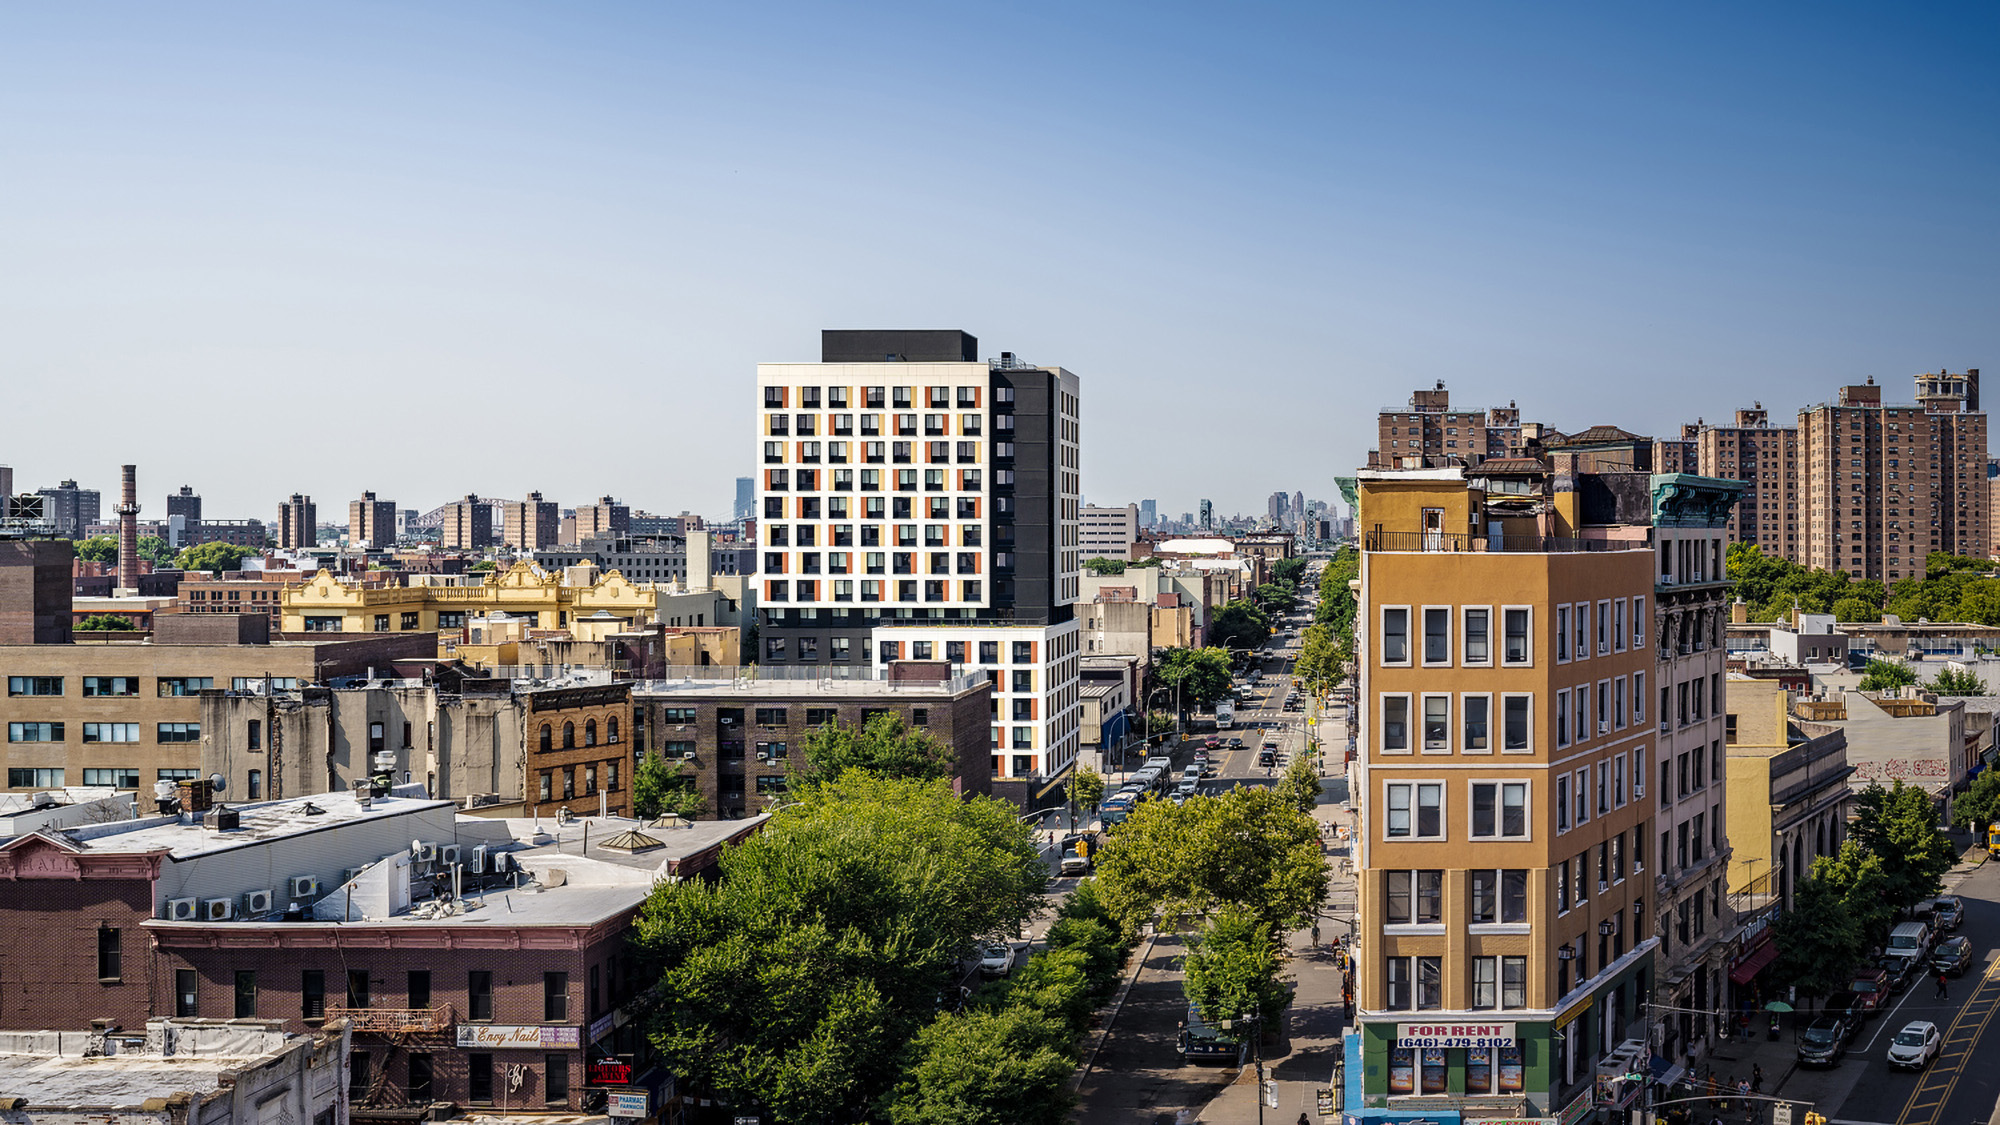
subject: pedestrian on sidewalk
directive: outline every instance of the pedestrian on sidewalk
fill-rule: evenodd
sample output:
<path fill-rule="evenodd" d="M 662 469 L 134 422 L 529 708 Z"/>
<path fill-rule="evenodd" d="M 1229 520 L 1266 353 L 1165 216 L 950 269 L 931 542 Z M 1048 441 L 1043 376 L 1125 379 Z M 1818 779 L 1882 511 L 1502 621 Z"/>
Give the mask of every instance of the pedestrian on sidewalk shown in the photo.
<path fill-rule="evenodd" d="M 1761 1065 L 1753 1065 L 1753 1070 L 1751 1082 L 1751 1092 L 1758 1094 L 1762 1093 L 1763 1075 L 1761 1069 Z"/>
<path fill-rule="evenodd" d="M 1946 975 L 1943 971 L 1939 971 L 1936 975 L 1936 999 L 1947 999 L 1947 979 Z"/>

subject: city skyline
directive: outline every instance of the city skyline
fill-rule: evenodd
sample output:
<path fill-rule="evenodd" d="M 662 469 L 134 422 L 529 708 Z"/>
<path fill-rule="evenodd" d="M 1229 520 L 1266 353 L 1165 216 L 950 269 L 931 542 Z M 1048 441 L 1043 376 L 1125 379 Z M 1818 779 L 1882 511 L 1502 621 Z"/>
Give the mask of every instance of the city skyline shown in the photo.
<path fill-rule="evenodd" d="M 608 5 L 585 21 L 527 10 L 164 11 L 17 9 L 0 18 L 0 98 L 37 108 L 0 123 L 12 160 L 8 276 L 0 282 L 13 410 L 34 418 L 73 408 L 78 390 L 139 409 L 105 411 L 82 458 L 62 426 L 27 427 L 6 455 L 24 485 L 70 477 L 107 490 L 127 460 L 197 485 L 217 512 L 259 516 L 287 492 L 343 498 L 386 482 L 352 475 L 355 459 L 395 458 L 397 495 L 440 502 L 476 486 L 500 495 L 600 496 L 723 513 L 753 418 L 730 388 L 759 362 L 810 361 L 820 326 L 975 329 L 989 348 L 1092 372 L 1099 412 L 1086 416 L 1085 490 L 1108 501 L 1153 496 L 1178 513 L 1200 495 L 1242 512 L 1279 484 L 1316 494 L 1362 461 L 1374 411 L 1441 377 L 1471 402 L 1501 390 L 1560 428 L 1610 422 L 1659 437 L 1696 413 L 1720 418 L 1750 398 L 1805 405 L 1829 385 L 1991 365 L 1992 146 L 1975 143 L 2000 106 L 2000 84 L 1974 53 L 1993 14 L 1951 5 L 1865 22 L 1847 13 L 1681 13 L 1675 22 L 1577 7 L 1518 12 L 1271 8 L 1257 21 L 1226 14 L 1021 9 L 978 16 L 786 9 L 779 18 Z M 518 460 L 465 479 L 462 444 L 553 395 L 578 422 L 612 410 L 634 436 L 583 459 Z M 1198 417 L 1204 439 L 1257 457 L 1157 457 L 1151 440 Z M 1037 57 L 1059 81 L 1003 85 L 962 79 L 962 66 Z M 243 481 L 244 433 L 275 434 L 278 461 Z M 1583 418 L 1558 416 L 1578 387 L 1602 388 Z M 843 66 L 861 55 L 919 60 L 897 69 Z M 410 425 L 381 426 L 383 396 Z"/>

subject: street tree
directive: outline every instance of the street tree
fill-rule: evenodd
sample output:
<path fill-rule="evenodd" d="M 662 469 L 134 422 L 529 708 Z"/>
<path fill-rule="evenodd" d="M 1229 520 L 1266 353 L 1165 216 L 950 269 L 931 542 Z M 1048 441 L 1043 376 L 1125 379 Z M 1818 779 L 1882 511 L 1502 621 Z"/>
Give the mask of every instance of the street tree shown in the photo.
<path fill-rule="evenodd" d="M 1227 603 L 1212 613 L 1206 634 L 1212 643 L 1222 648 L 1258 648 L 1269 640 L 1271 633 L 1271 619 L 1248 600 L 1238 599 Z"/>
<path fill-rule="evenodd" d="M 1881 857 L 1865 851 L 1851 839 L 1843 842 L 1836 855 L 1818 857 L 1813 862 L 1811 875 L 1815 882 L 1824 882 L 1839 892 L 1840 897 L 1864 942 L 1879 945 L 1887 936 L 1896 911 L 1889 901 L 1889 889 Z"/>
<path fill-rule="evenodd" d="M 1317 807 L 1324 786 L 1317 769 L 1308 756 L 1302 753 L 1294 755 L 1285 772 L 1275 787 L 1275 791 L 1285 804 L 1311 815 Z"/>
<path fill-rule="evenodd" d="M 1989 768 L 1975 778 L 1968 790 L 1953 803 L 1954 825 L 1959 828 L 1972 827 L 1983 834 L 1986 827 L 2000 818 L 2000 772 Z"/>
<path fill-rule="evenodd" d="M 1873 784 L 1857 796 L 1855 818 L 1850 822 L 1848 839 L 1880 860 L 1884 877 L 1884 894 L 1893 909 L 1901 910 L 1942 892 L 1942 876 L 1956 861 L 1949 841 L 1939 829 L 1938 812 L 1928 792 L 1897 780 L 1892 789 Z"/>
<path fill-rule="evenodd" d="M 953 749 L 925 731 L 907 728 L 900 716 L 884 712 L 872 715 L 860 726 L 834 719 L 808 730 L 803 745 L 805 764 L 795 775 L 799 784 L 820 784 L 837 780 L 848 771 L 858 769 L 889 777 L 929 780 L 949 777 L 957 760 Z"/>
<path fill-rule="evenodd" d="M 634 815 L 644 821 L 670 813 L 689 819 L 698 818 L 706 809 L 693 776 L 687 772 L 682 761 L 664 762 L 657 751 L 649 751 L 632 772 L 632 804 Z"/>
<path fill-rule="evenodd" d="M 1208 918 L 1183 961 L 1185 997 L 1198 1008 L 1204 1020 L 1214 1027 L 1229 1021 L 1260 1018 L 1266 1026 L 1288 1003 L 1290 990 L 1280 978 L 1280 964 L 1271 928 L 1248 910 L 1234 905 L 1223 907 Z"/>
<path fill-rule="evenodd" d="M 1048 871 L 1011 806 L 989 798 L 960 799 L 947 782 L 889 778 L 854 769 L 828 784 L 808 786 L 757 834 L 720 855 L 721 879 L 668 882 L 656 888 L 641 912 L 634 938 L 653 984 L 645 1028 L 650 1041 L 682 1079 L 741 1106 L 762 1106 L 779 1125 L 843 1125 L 870 1118 L 902 1080 L 911 1042 L 936 1016 L 939 994 L 955 981 L 959 955 L 981 935 L 1016 932 L 1042 901 Z"/>
<path fill-rule="evenodd" d="M 1097 888 L 1105 907 L 1129 936 L 1156 913 L 1168 928 L 1227 905 L 1242 906 L 1275 930 L 1301 924 L 1315 914 L 1327 895 L 1328 869 L 1313 817 L 1268 788 L 1238 786 L 1216 797 L 1191 800 L 1177 806 L 1167 801 L 1142 802 L 1103 846 L 1097 858 Z"/>
<path fill-rule="evenodd" d="M 1152 679 L 1177 697 L 1177 705 L 1184 711 L 1192 706 L 1207 706 L 1222 698 L 1230 689 L 1231 677 L 1228 653 L 1222 648 L 1209 647 L 1200 649 L 1184 648 L 1167 649 L 1156 659 Z"/>
<path fill-rule="evenodd" d="M 1267 583 L 1257 587 L 1254 596 L 1255 603 L 1267 613 L 1285 614 L 1290 613 L 1296 604 L 1296 588 L 1288 584 Z"/>
<path fill-rule="evenodd" d="M 92 562 L 111 562 L 115 560 L 118 552 L 118 542 L 116 538 L 106 535 L 87 537 L 74 543 L 75 556 L 80 560 Z"/>
<path fill-rule="evenodd" d="M 1107 784 L 1102 774 L 1088 766 L 1079 766 L 1070 786 L 1070 796 L 1079 807 L 1094 813 L 1101 803 Z"/>
<path fill-rule="evenodd" d="M 932 1125 L 939 1122 L 967 1125 L 1055 1125 L 1066 1121 L 1075 1100 L 1068 1087 L 1076 1066 L 1061 1022 L 1024 1005 L 1009 1005 L 991 1010 L 975 1010 L 962 1015 L 946 1012 L 921 1029 L 910 1047 L 911 1058 L 885 1108 L 890 1125 Z"/>
<path fill-rule="evenodd" d="M 1279 560 L 1272 567 L 1273 581 L 1296 588 L 1301 582 L 1307 569 L 1307 559 L 1295 556 Z"/>
<path fill-rule="evenodd" d="M 1929 690 L 1941 696 L 1984 696 L 1988 694 L 1986 685 L 1978 675 L 1970 670 L 1945 668 L 1927 686 Z"/>
<path fill-rule="evenodd" d="M 1303 631 L 1300 653 L 1294 665 L 1294 674 L 1303 681 L 1308 691 L 1314 694 L 1321 694 L 1341 681 L 1345 674 L 1345 666 L 1351 654 L 1343 650 L 1332 626 L 1321 622 L 1308 627 Z"/>
<path fill-rule="evenodd" d="M 1774 972 L 1778 980 L 1789 983 L 1808 996 L 1821 997 L 1847 987 L 1852 979 L 1852 970 L 1869 948 L 1838 887 L 1814 881 L 1803 882 L 1794 892 L 1794 906 L 1777 920 L 1774 938 L 1779 950 Z"/>
<path fill-rule="evenodd" d="M 194 545 L 179 552 L 176 562 L 181 569 L 187 571 L 205 570 L 215 574 L 236 571 L 244 559 L 256 556 L 260 553 L 254 549 L 218 541 Z"/>

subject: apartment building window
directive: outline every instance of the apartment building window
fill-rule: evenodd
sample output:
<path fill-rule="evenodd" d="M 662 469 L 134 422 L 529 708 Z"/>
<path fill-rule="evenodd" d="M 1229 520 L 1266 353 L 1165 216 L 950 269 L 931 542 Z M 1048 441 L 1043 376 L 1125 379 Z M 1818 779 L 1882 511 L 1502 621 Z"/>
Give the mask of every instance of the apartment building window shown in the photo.
<path fill-rule="evenodd" d="M 1502 610 L 1504 635 L 1503 663 L 1509 666 L 1523 666 L 1531 663 L 1530 634 L 1530 610 L 1526 608 L 1509 607 Z"/>
<path fill-rule="evenodd" d="M 1612 782 L 1612 795 L 1614 806 L 1621 808 L 1626 805 L 1626 774 L 1627 760 L 1622 754 L 1613 758 L 1611 762 Z"/>
<path fill-rule="evenodd" d="M 1490 750 L 1489 723 L 1490 695 L 1467 695 L 1462 697 L 1461 706 L 1463 715 L 1462 730 L 1462 750 L 1466 752 L 1482 752 Z"/>
<path fill-rule="evenodd" d="M 8 741 L 13 743 L 56 742 L 65 741 L 65 724 L 58 722 L 9 722 L 8 727 Z"/>
<path fill-rule="evenodd" d="M 1564 773 L 1555 779 L 1555 795 L 1556 829 L 1558 833 L 1568 832 L 1570 825 L 1570 777 Z"/>
<path fill-rule="evenodd" d="M 1627 725 L 1627 714 L 1626 695 L 1627 683 L 1625 677 L 1620 676 L 1612 681 L 1612 719 L 1615 729 L 1624 730 Z"/>
<path fill-rule="evenodd" d="M 1633 725 L 1645 726 L 1646 718 L 1643 707 L 1646 700 L 1646 674 L 1642 672 L 1634 672 L 1632 679 L 1632 691 L 1631 700 Z"/>
<path fill-rule="evenodd" d="M 1470 921 L 1476 924 L 1527 922 L 1526 906 L 1527 872 L 1523 869 L 1491 870 L 1479 869 L 1468 873 L 1470 884 Z"/>
<path fill-rule="evenodd" d="M 1407 752 L 1410 748 L 1408 732 L 1410 697 L 1406 695 L 1383 695 L 1380 700 L 1381 722 L 1381 746 L 1384 752 Z"/>
<path fill-rule="evenodd" d="M 1385 920 L 1390 924 L 1409 924 L 1434 925 L 1442 922 L 1443 870 L 1391 870 L 1385 873 L 1387 901 Z"/>
<path fill-rule="evenodd" d="M 1398 783 L 1386 784 L 1388 814 L 1386 822 L 1386 837 L 1394 839 L 1443 839 L 1443 788 L 1441 783 Z"/>
<path fill-rule="evenodd" d="M 140 739 L 138 723 L 84 723 L 82 737 L 83 743 L 138 743 Z M 249 748 L 256 749 L 254 744 Z"/>
<path fill-rule="evenodd" d="M 1588 638 L 1590 603 L 1579 603 L 1574 606 L 1573 623 L 1573 654 L 1575 659 L 1580 660 L 1589 659 Z"/>
<path fill-rule="evenodd" d="M 1586 767 L 1576 770 L 1572 775 L 1574 782 L 1574 796 L 1573 815 L 1574 823 L 1579 826 L 1588 823 L 1590 818 L 1588 796 L 1589 792 L 1590 770 Z"/>
<path fill-rule="evenodd" d="M 122 933 L 119 929 L 101 925 L 97 932 L 98 940 L 98 978 L 103 984 L 122 981 Z"/>
<path fill-rule="evenodd" d="M 1646 642 L 1646 610 L 1644 597 L 1636 597 L 1632 599 L 1631 646 L 1634 650 L 1644 649 Z"/>
<path fill-rule="evenodd" d="M 1503 750 L 1510 752 L 1531 752 L 1531 720 L 1532 696 L 1524 694 L 1503 696 Z"/>
<path fill-rule="evenodd" d="M 1450 695 L 1425 695 L 1423 699 L 1424 717 L 1424 751 L 1450 751 L 1449 733 L 1450 727 Z"/>
<path fill-rule="evenodd" d="M 1555 870 L 1555 888 L 1556 910 L 1558 915 L 1566 913 L 1570 906 L 1569 898 L 1570 876 L 1570 861 L 1566 859 L 1559 862 Z M 1567 991 L 1562 988 L 1558 993 Z"/>
<path fill-rule="evenodd" d="M 1386 959 L 1385 984 L 1385 1007 L 1389 1010 L 1410 1010 L 1412 997 L 1410 957 L 1391 957 Z"/>
<path fill-rule="evenodd" d="M 139 676 L 84 676 L 82 680 L 82 692 L 85 697 L 133 697 L 139 695 Z"/>
<path fill-rule="evenodd" d="M 212 677 L 161 677 L 156 682 L 157 695 L 162 698 L 181 697 L 212 689 L 214 685 Z"/>
<path fill-rule="evenodd" d="M 1442 958 L 1434 957 L 1415 957 L 1416 983 L 1415 1007 L 1419 1010 L 1435 1010 L 1443 1008 L 1442 977 Z"/>
<path fill-rule="evenodd" d="M 1611 601 L 1605 600 L 1596 604 L 1595 628 L 1598 656 L 1608 655 L 1611 651 L 1609 624 Z"/>
<path fill-rule="evenodd" d="M 186 1017 L 198 1017 L 199 977 L 195 970 L 178 968 L 175 972 L 175 1015 Z"/>
<path fill-rule="evenodd" d="M 1556 692 L 1556 744 L 1559 748 L 1568 746 L 1571 741 L 1570 714 L 1571 690 L 1563 689 Z"/>
<path fill-rule="evenodd" d="M 1409 661 L 1408 631 L 1410 610 L 1406 607 L 1385 607 L 1382 612 L 1382 650 L 1381 663 L 1385 665 L 1407 665 Z"/>
<path fill-rule="evenodd" d="M 1612 620 L 1610 630 L 1614 651 L 1622 652 L 1626 650 L 1625 616 L 1627 604 L 1626 599 L 1615 599 L 1610 603 L 1612 611 Z"/>
<path fill-rule="evenodd" d="M 60 696 L 64 694 L 63 677 L 35 676 L 10 676 L 8 691 L 9 696 Z"/>
<path fill-rule="evenodd" d="M 1632 763 L 1632 793 L 1635 801 L 1644 797 L 1647 772 L 1645 748 L 1641 745 L 1630 752 Z"/>
<path fill-rule="evenodd" d="M 138 789 L 140 782 L 140 770 L 130 767 L 111 767 L 107 768 L 86 768 L 83 772 L 85 786 L 99 786 L 123 789 Z"/>
<path fill-rule="evenodd" d="M 491 1021 L 493 1017 L 493 1000 L 492 973 L 488 971 L 468 971 L 468 1019 L 474 1021 Z"/>
<path fill-rule="evenodd" d="M 324 1018 L 326 990 L 324 970 L 312 969 L 301 971 L 301 1018 L 307 1020 L 319 1020 Z"/>
<path fill-rule="evenodd" d="M 1470 835 L 1474 838 L 1488 839 L 1507 838 L 1527 838 L 1527 782 L 1475 782 L 1470 787 Z"/>
<path fill-rule="evenodd" d="M 568 974 L 564 972 L 544 972 L 544 1021 L 550 1023 L 561 1023 L 568 1021 Z"/>
<path fill-rule="evenodd" d="M 234 1019 L 252 1019 L 256 1017 L 256 1000 L 257 996 L 256 975 L 255 970 L 235 970 L 234 975 L 234 1002 L 233 1007 Z"/>
<path fill-rule="evenodd" d="M 1557 606 L 1556 639 L 1557 645 L 1556 658 L 1558 663 L 1567 663 L 1570 659 L 1569 625 L 1571 612 L 1571 606 Z"/>
<path fill-rule="evenodd" d="M 1424 633 L 1423 664 L 1428 665 L 1447 665 L 1451 662 L 1450 645 L 1450 609 L 1441 607 L 1426 607 L 1423 611 Z"/>

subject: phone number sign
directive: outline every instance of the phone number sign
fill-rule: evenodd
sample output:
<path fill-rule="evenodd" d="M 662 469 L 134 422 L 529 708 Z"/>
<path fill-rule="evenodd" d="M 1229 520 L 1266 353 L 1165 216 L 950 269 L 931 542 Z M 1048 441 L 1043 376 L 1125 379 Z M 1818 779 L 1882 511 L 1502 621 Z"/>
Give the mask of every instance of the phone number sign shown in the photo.
<path fill-rule="evenodd" d="M 1398 1023 L 1395 1046 L 1401 1048 L 1477 1048 L 1510 1047 L 1518 1045 L 1515 1023 L 1466 1023 Z"/>

